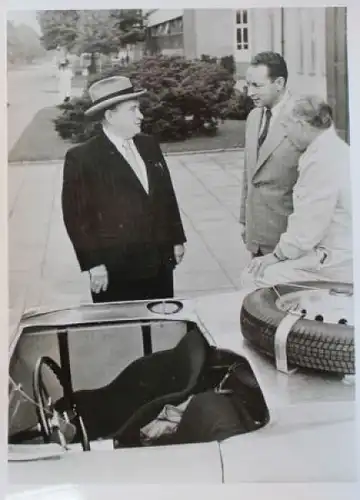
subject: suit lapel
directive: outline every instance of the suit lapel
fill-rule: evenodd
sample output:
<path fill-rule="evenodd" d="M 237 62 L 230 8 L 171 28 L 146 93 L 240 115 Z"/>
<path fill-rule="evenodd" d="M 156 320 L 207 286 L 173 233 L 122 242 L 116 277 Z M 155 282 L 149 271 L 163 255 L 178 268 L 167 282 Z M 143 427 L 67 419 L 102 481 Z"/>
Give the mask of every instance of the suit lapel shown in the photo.
<path fill-rule="evenodd" d="M 276 120 L 272 125 L 266 138 L 264 142 L 259 151 L 256 167 L 255 173 L 263 164 L 280 143 L 286 135 L 285 130 L 279 123 L 279 116 L 274 120 Z"/>
<path fill-rule="evenodd" d="M 270 126 L 269 132 L 264 142 L 260 148 L 258 154 L 256 164 L 253 175 L 254 177 L 273 151 L 274 151 L 286 136 L 285 128 L 281 124 L 281 118 L 289 103 L 289 99 L 286 100 L 288 101 L 284 103 L 280 112 L 273 122 Z M 256 151 L 257 149 L 257 145 L 259 134 L 256 137 Z M 261 118 L 260 121 L 261 124 Z"/>

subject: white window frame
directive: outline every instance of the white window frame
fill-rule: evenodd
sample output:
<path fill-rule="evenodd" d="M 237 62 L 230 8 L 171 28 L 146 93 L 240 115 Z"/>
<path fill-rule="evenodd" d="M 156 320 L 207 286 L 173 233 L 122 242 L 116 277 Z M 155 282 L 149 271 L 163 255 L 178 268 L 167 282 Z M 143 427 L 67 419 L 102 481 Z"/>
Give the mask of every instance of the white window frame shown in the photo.
<path fill-rule="evenodd" d="M 250 50 L 250 31 L 251 27 L 250 18 L 250 9 L 239 9 L 233 11 L 234 15 L 234 34 L 235 60 L 239 62 L 246 62 L 250 60 L 251 51 Z M 242 42 L 238 42 L 238 29 L 240 33 L 241 41 Z M 245 12 L 246 16 L 245 23 L 244 22 Z M 245 37 L 248 40 L 244 41 Z M 246 34 L 246 37 L 243 35 Z"/>

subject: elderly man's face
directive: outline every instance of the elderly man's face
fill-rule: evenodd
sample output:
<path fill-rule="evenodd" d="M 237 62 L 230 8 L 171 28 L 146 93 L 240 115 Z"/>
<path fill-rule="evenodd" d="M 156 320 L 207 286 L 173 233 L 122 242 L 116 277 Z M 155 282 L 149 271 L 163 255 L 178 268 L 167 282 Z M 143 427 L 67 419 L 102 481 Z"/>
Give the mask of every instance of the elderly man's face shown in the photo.
<path fill-rule="evenodd" d="M 284 127 L 286 131 L 288 137 L 299 149 L 304 150 L 307 148 L 314 138 L 313 127 L 305 121 L 306 120 L 292 112 L 290 112 L 284 116 L 281 123 Z"/>
<path fill-rule="evenodd" d="M 250 66 L 247 71 L 246 78 L 246 82 L 248 90 L 248 94 L 252 99 L 256 107 L 261 107 L 265 106 L 270 108 L 277 102 L 280 93 L 284 87 L 284 82 L 283 78 L 278 78 L 272 82 L 268 75 L 268 67 L 265 65 L 261 65 L 257 66 Z"/>
<path fill-rule="evenodd" d="M 136 100 L 129 100 L 127 101 L 121 102 L 115 107 L 107 112 L 106 115 L 107 120 L 117 133 L 125 139 L 131 138 L 141 131 L 141 123 L 143 116 L 139 108 L 139 102 Z"/>

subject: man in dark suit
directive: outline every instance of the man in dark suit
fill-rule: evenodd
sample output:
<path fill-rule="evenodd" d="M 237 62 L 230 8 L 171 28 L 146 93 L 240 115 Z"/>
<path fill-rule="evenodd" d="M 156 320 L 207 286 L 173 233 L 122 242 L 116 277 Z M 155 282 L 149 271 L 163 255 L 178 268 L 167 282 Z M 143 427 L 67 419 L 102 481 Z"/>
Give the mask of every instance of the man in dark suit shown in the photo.
<path fill-rule="evenodd" d="M 98 136 L 70 149 L 66 154 L 63 176 L 62 203 L 64 223 L 78 260 L 81 271 L 89 271 L 92 297 L 94 302 L 105 302 L 173 297 L 173 269 L 183 258 L 186 239 L 168 167 L 158 143 L 152 136 L 140 133 L 142 115 L 139 109 L 138 97 L 146 91 L 135 92 L 129 78 L 116 76 L 95 82 L 89 89 L 92 104 L 85 114 L 89 116 L 101 117 L 102 129 Z"/>

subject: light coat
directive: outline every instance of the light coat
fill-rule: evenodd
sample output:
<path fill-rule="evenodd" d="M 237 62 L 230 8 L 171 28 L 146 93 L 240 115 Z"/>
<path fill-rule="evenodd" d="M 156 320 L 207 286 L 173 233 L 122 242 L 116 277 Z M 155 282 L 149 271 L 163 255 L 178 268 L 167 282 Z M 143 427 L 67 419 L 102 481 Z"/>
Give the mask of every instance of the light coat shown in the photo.
<path fill-rule="evenodd" d="M 262 277 L 257 279 L 245 269 L 241 279 L 242 286 L 251 289 L 270 286 L 282 283 L 323 280 L 327 281 L 353 283 L 353 275 L 352 206 L 349 146 L 338 136 L 332 127 L 317 138 L 307 149 L 299 161 L 299 176 L 294 188 L 294 210 L 288 219 L 288 225 L 275 250 L 285 256 L 287 260 L 271 265 L 266 268 Z"/>
<path fill-rule="evenodd" d="M 281 237 L 278 245 L 280 252 L 291 259 L 298 259 L 298 264 L 309 262 L 315 252 L 320 255 L 316 250 L 324 250 L 327 256 L 322 266 L 314 260 L 315 271 L 321 271 L 325 278 L 344 281 L 352 281 L 352 221 L 350 159 L 350 149 L 347 143 L 340 138 L 332 126 L 316 138 L 301 157 L 299 163 L 299 177 L 294 189 L 294 212 L 289 216 L 287 229 Z"/>
<path fill-rule="evenodd" d="M 280 239 L 281 234 L 285 232 L 287 225 L 287 219 L 293 210 L 292 191 L 298 175 L 298 161 L 302 151 L 290 142 L 281 121 L 292 101 L 289 96 L 271 125 L 268 135 L 258 153 L 258 141 L 264 108 L 256 108 L 249 114 L 246 125 L 245 160 L 240 215 L 240 222 L 246 225 L 246 246 L 249 251 L 255 254 L 260 249 L 264 254 L 272 252 Z"/>

